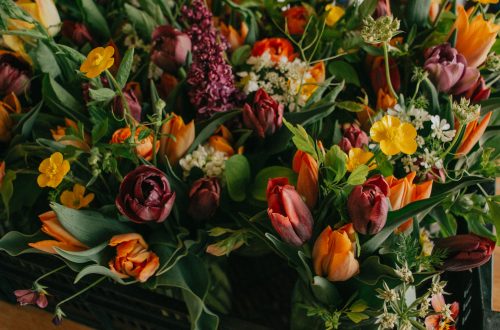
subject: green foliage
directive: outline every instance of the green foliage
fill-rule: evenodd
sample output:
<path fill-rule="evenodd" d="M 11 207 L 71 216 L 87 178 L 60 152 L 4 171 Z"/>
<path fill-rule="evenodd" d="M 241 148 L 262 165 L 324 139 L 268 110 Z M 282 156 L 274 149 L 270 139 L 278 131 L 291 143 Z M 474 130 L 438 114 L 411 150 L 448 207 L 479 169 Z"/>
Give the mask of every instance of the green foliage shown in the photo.
<path fill-rule="evenodd" d="M 228 190 L 229 195 L 231 199 L 235 201 L 242 202 L 246 197 L 246 193 L 248 186 L 250 182 L 250 165 L 246 157 L 242 155 L 237 154 L 229 158 L 225 163 L 225 178 Z"/>
<path fill-rule="evenodd" d="M 266 193 L 268 180 L 272 178 L 283 177 L 287 177 L 291 185 L 296 185 L 297 178 L 297 174 L 291 169 L 287 167 L 279 166 L 271 166 L 263 169 L 258 173 L 253 181 L 252 192 L 252 196 L 256 199 L 262 201 L 266 201 Z"/>

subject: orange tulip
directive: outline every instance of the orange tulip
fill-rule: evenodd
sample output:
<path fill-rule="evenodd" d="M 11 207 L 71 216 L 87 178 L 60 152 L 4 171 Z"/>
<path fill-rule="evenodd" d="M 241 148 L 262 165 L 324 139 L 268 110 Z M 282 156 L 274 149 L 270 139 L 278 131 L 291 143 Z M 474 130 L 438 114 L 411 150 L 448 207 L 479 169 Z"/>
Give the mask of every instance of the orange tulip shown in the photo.
<path fill-rule="evenodd" d="M 247 24 L 243 21 L 240 26 L 240 31 L 237 31 L 234 27 L 230 25 L 226 25 L 224 22 L 220 22 L 219 28 L 222 34 L 226 39 L 229 43 L 232 50 L 236 49 L 244 44 L 249 31 Z"/>
<path fill-rule="evenodd" d="M 55 129 L 50 129 L 53 139 L 58 142 L 65 145 L 70 145 L 85 151 L 89 151 L 90 149 L 89 145 L 91 141 L 90 135 L 87 133 L 84 134 L 84 140 L 62 139 L 67 135 L 66 130 L 70 128 L 76 133 L 80 132 L 79 131 L 77 123 L 71 119 L 65 118 L 65 122 L 66 126 L 59 126 Z"/>
<path fill-rule="evenodd" d="M 317 275 L 326 277 L 331 281 L 345 281 L 356 275 L 359 271 L 359 263 L 355 257 L 356 241 L 354 228 L 352 224 L 348 224 L 336 230 L 332 230 L 330 226 L 326 227 L 315 242 L 312 254 L 314 270 Z"/>
<path fill-rule="evenodd" d="M 315 92 L 319 85 L 325 81 L 325 65 L 323 61 L 319 62 L 309 69 L 308 73 L 312 76 L 306 79 L 302 85 L 300 92 L 303 99 L 307 101 L 311 95 Z"/>
<path fill-rule="evenodd" d="M 135 151 L 137 155 L 143 158 L 148 161 L 152 159 L 153 155 L 153 144 L 154 138 L 153 133 L 138 142 L 138 138 L 143 127 L 137 127 L 135 137 L 134 143 L 136 143 Z M 114 144 L 119 143 L 123 143 L 128 140 L 131 136 L 131 130 L 128 126 L 117 130 L 113 134 L 110 143 Z M 156 141 L 155 150 L 158 150 L 160 146 L 160 141 Z"/>
<path fill-rule="evenodd" d="M 12 92 L 6 96 L 0 103 L 0 142 L 9 142 L 11 138 L 11 129 L 13 125 L 13 121 L 10 117 L 10 114 L 15 113 L 21 113 L 21 107 L 20 103 L 15 94 Z"/>
<path fill-rule="evenodd" d="M 262 55 L 266 52 L 270 52 L 269 53 L 273 62 L 279 62 L 283 56 L 290 61 L 292 61 L 298 56 L 294 51 L 293 45 L 287 39 L 281 38 L 267 38 L 256 42 L 252 49 L 251 55 L 257 57 Z"/>
<path fill-rule="evenodd" d="M 431 194 L 433 181 L 432 180 L 426 181 L 420 184 L 414 184 L 413 181 L 416 175 L 416 172 L 412 172 L 402 179 L 398 179 L 393 176 L 386 177 L 386 180 L 389 185 L 390 191 L 388 196 L 393 210 L 397 210 L 413 202 L 428 198 L 429 198 Z M 397 228 L 395 232 L 403 232 L 411 227 L 413 218 L 409 220 Z"/>
<path fill-rule="evenodd" d="M 377 106 L 376 104 L 377 109 L 387 110 L 388 109 L 393 107 L 397 104 L 397 100 L 391 95 L 391 93 L 383 89 L 379 89 L 377 95 Z"/>
<path fill-rule="evenodd" d="M 68 251 L 81 251 L 86 250 L 89 248 L 77 239 L 65 229 L 59 221 L 54 211 L 49 211 L 39 215 L 39 218 L 42 222 L 42 226 L 41 230 L 48 235 L 54 238 L 56 240 L 46 240 L 33 243 L 29 243 L 29 246 L 42 251 L 53 254 L 56 254 L 55 247 Z"/>
<path fill-rule="evenodd" d="M 457 35 L 455 48 L 465 57 L 469 66 L 473 67 L 477 67 L 483 63 L 486 60 L 487 56 L 496 40 L 497 35 L 500 30 L 500 25 L 495 24 L 493 16 L 488 22 L 484 19 L 482 14 L 478 14 L 474 18 L 470 18 L 474 7 L 472 7 L 466 11 L 463 6 L 458 6 L 457 11 L 457 18 L 451 30 L 450 37 L 454 30 L 457 30 Z"/>
<path fill-rule="evenodd" d="M 187 151 L 193 142 L 195 137 L 195 128 L 193 120 L 186 125 L 184 122 L 182 117 L 173 113 L 173 117 L 162 126 L 162 134 L 160 146 L 160 153 L 162 161 L 165 155 L 171 165 L 175 165 Z"/>
<path fill-rule="evenodd" d="M 302 35 L 308 22 L 309 14 L 307 10 L 304 6 L 295 6 L 286 10 L 282 14 L 286 21 L 286 25 L 289 33 L 292 35 Z"/>
<path fill-rule="evenodd" d="M 363 110 L 359 112 L 355 112 L 361 128 L 365 131 L 369 131 L 369 130 L 371 126 L 371 120 L 375 115 L 375 111 L 371 109 L 368 105 L 364 105 L 360 104 L 363 106 Z"/>
<path fill-rule="evenodd" d="M 456 157 L 460 157 L 465 155 L 470 152 L 470 151 L 479 140 L 485 131 L 492 115 L 492 112 L 489 112 L 482 120 L 479 124 L 479 120 L 475 120 L 467 124 L 461 144 L 456 152 Z"/>
<path fill-rule="evenodd" d="M 298 172 L 297 189 L 298 192 L 305 200 L 306 205 L 311 209 L 313 209 L 317 202 L 319 193 L 318 174 L 318 164 L 316 160 L 310 155 L 300 150 L 298 150 L 295 154 L 293 161 L 293 169 L 297 174 Z"/>
<path fill-rule="evenodd" d="M 232 146 L 233 142 L 233 137 L 231 132 L 222 124 L 214 133 L 209 139 L 209 145 L 213 147 L 215 150 L 226 153 L 229 158 L 231 156 L 236 152 Z M 241 146 L 237 151 L 238 154 L 241 154 L 243 150 Z"/>
<path fill-rule="evenodd" d="M 159 267 L 159 257 L 153 252 L 148 250 L 148 245 L 140 234 L 134 233 L 130 233 L 113 236 L 110 241 L 109 246 L 116 247 L 116 257 L 109 262 L 109 268 L 120 277 L 123 278 L 133 277 L 142 283 L 147 281 L 156 272 Z"/>

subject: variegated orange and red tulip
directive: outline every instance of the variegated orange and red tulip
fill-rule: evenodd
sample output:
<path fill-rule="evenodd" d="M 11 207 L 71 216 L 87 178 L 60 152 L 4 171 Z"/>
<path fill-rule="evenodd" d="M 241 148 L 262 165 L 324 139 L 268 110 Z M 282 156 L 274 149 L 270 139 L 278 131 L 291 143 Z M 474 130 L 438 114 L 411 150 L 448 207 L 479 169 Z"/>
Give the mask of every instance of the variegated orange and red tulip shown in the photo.
<path fill-rule="evenodd" d="M 297 186 L 297 192 L 304 198 L 305 202 L 310 209 L 314 208 L 317 202 L 319 194 L 318 171 L 319 170 L 317 161 L 311 155 L 300 150 L 295 153 L 292 166 L 294 172 L 298 173 Z"/>
<path fill-rule="evenodd" d="M 33 243 L 29 243 L 29 246 L 42 251 L 53 254 L 57 253 L 54 247 L 56 247 L 68 251 L 83 251 L 89 248 L 81 242 L 65 229 L 58 219 L 56 213 L 53 211 L 49 211 L 39 215 L 39 218 L 43 224 L 41 230 L 48 235 L 54 238 L 53 240 L 45 240 Z"/>
<path fill-rule="evenodd" d="M 471 122 L 467 124 L 461 143 L 459 147 L 456 152 L 456 157 L 461 157 L 469 153 L 476 144 L 480 139 L 484 133 L 487 127 L 493 112 L 489 112 L 480 122 L 478 119 Z"/>
<path fill-rule="evenodd" d="M 271 57 L 271 60 L 275 62 L 279 62 L 283 56 L 290 61 L 293 61 L 297 56 L 294 50 L 292 43 L 286 39 L 282 38 L 267 38 L 256 42 L 252 49 L 251 56 L 261 56 L 267 51 Z"/>
<path fill-rule="evenodd" d="M 195 137 L 195 128 L 194 121 L 191 121 L 187 124 L 185 124 L 183 118 L 177 114 L 172 114 L 172 118 L 163 124 L 161 132 L 162 134 L 159 154 L 161 160 L 164 160 L 166 156 L 171 165 L 176 165 L 178 162 L 187 151 L 193 142 Z"/>
<path fill-rule="evenodd" d="M 397 210 L 413 202 L 428 198 L 431 196 L 433 180 L 431 180 L 416 184 L 413 182 L 417 172 L 411 172 L 406 177 L 399 179 L 393 176 L 386 177 L 386 180 L 389 185 L 390 191 L 388 196 L 393 210 Z M 411 227 L 413 219 L 409 219 L 409 220 L 397 228 L 395 232 L 403 232 Z"/>
<path fill-rule="evenodd" d="M 110 270 L 122 278 L 127 278 L 132 277 L 141 283 L 146 282 L 149 278 L 155 274 L 159 267 L 159 257 L 153 252 L 148 249 L 148 245 L 140 234 L 134 233 L 129 233 L 113 236 L 110 241 L 108 246 L 116 247 L 116 256 L 109 263 Z"/>
<path fill-rule="evenodd" d="M 351 278 L 359 272 L 359 261 L 355 258 L 356 240 L 355 232 L 352 224 L 348 224 L 338 229 L 334 230 L 329 226 L 324 229 L 315 242 L 312 254 L 313 264 L 316 275 L 325 277 L 332 282 L 339 281 L 345 281 Z"/>

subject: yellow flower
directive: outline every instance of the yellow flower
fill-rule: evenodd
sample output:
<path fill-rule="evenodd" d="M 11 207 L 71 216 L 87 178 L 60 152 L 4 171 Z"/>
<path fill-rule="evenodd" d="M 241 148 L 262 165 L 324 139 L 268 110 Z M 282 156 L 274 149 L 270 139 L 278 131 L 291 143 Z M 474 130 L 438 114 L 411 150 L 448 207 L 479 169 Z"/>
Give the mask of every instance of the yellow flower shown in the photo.
<path fill-rule="evenodd" d="M 345 11 L 342 7 L 338 6 L 328 5 L 324 8 L 327 13 L 327 15 L 325 19 L 325 24 L 331 27 L 332 26 L 336 24 L 344 15 Z"/>
<path fill-rule="evenodd" d="M 376 168 L 376 163 L 371 159 L 375 156 L 372 152 L 363 150 L 362 148 L 351 148 L 349 151 L 348 159 L 347 164 L 347 169 L 349 172 L 353 172 L 357 167 L 361 165 L 366 164 L 371 160 L 373 161 L 368 165 L 370 169 L 371 170 Z"/>
<path fill-rule="evenodd" d="M 416 138 L 417 134 L 415 127 L 409 123 L 401 123 L 397 117 L 386 115 L 380 120 L 374 123 L 370 130 L 370 135 L 373 141 L 380 143 L 380 147 L 383 153 L 387 155 L 394 155 L 400 152 L 407 154 L 414 154 L 417 148 Z"/>
<path fill-rule="evenodd" d="M 94 78 L 98 76 L 107 69 L 114 65 L 114 57 L 113 59 L 114 52 L 114 48 L 111 46 L 107 46 L 106 48 L 98 47 L 92 50 L 82 64 L 80 68 L 81 72 L 85 73 L 88 78 Z"/>
<path fill-rule="evenodd" d="M 498 0 L 473 0 L 476 2 L 483 4 L 496 4 L 500 1 Z"/>
<path fill-rule="evenodd" d="M 65 206 L 69 208 L 78 209 L 82 208 L 87 207 L 94 198 L 94 194 L 90 193 L 84 197 L 85 191 L 85 187 L 79 184 L 75 184 L 72 191 L 66 190 L 61 194 L 60 199 L 61 203 Z"/>
<path fill-rule="evenodd" d="M 37 181 L 38 185 L 43 188 L 48 186 L 54 188 L 56 188 L 62 181 L 64 177 L 70 170 L 70 165 L 68 161 L 63 159 L 63 155 L 59 152 L 54 152 L 49 158 L 45 159 L 41 162 L 39 166 L 39 171 L 42 173 L 38 176 Z"/>

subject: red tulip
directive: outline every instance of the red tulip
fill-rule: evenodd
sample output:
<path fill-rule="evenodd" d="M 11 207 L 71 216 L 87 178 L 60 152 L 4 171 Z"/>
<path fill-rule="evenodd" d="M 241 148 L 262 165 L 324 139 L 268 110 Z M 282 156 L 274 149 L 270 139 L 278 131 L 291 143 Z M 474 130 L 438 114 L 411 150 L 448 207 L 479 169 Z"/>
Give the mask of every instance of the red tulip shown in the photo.
<path fill-rule="evenodd" d="M 351 124 L 344 132 L 343 137 L 339 143 L 339 147 L 345 152 L 348 153 L 351 148 L 361 148 L 368 145 L 369 141 L 367 134 L 363 131 L 355 124 Z"/>
<path fill-rule="evenodd" d="M 197 220 L 203 220 L 208 219 L 213 216 L 219 206 L 219 202 L 221 190 L 219 180 L 215 177 L 210 178 L 203 178 L 194 182 L 189 193 L 190 202 L 188 212 L 190 216 Z"/>
<path fill-rule="evenodd" d="M 366 181 L 363 185 L 359 185 L 354 188 L 350 194 L 347 203 L 348 211 L 354 226 L 354 228 L 358 233 L 372 235 L 378 233 L 385 225 L 387 219 L 388 205 L 387 196 L 389 192 L 389 186 L 385 180 L 381 175 L 376 175 Z"/>
<path fill-rule="evenodd" d="M 479 77 L 475 84 L 474 84 L 466 91 L 461 96 L 471 100 L 470 101 L 473 103 L 480 103 L 480 102 L 488 99 L 491 93 L 491 88 L 487 88 L 483 77 Z"/>
<path fill-rule="evenodd" d="M 386 78 L 385 69 L 385 62 L 383 56 L 379 56 L 374 58 L 371 64 L 370 77 L 371 82 L 373 90 L 376 94 L 380 90 L 384 90 L 384 91 L 388 89 L 388 83 Z M 396 61 L 391 58 L 390 57 L 389 62 L 390 76 L 391 82 L 395 91 L 398 92 L 401 84 L 400 79 L 400 75 L 398 67 Z"/>
<path fill-rule="evenodd" d="M 489 239 L 473 234 L 463 234 L 436 240 L 435 249 L 445 250 L 448 254 L 446 259 L 441 266 L 442 269 L 448 271 L 463 271 L 478 267 L 489 261 L 495 248 L 495 242 Z"/>
<path fill-rule="evenodd" d="M 30 84 L 31 68 L 29 63 L 16 53 L 4 50 L 0 50 L 0 97 L 12 93 L 13 92 L 17 97 L 29 88 Z"/>
<path fill-rule="evenodd" d="M 269 179 L 267 189 L 268 215 L 273 226 L 283 240 L 291 245 L 300 246 L 311 238 L 313 225 L 313 217 L 307 206 L 292 185 L 290 185 L 287 178 L 276 178 Z"/>
<path fill-rule="evenodd" d="M 242 116 L 243 114 L 243 122 L 246 127 L 255 131 L 260 138 L 274 134 L 282 125 L 284 109 L 284 105 L 277 102 L 262 89 L 258 89 L 253 100 L 253 104 L 251 107 L 247 102 L 244 106 Z"/>
<path fill-rule="evenodd" d="M 188 54 L 191 50 L 191 41 L 188 35 L 179 31 L 168 25 L 163 25 L 158 27 L 154 30 L 152 35 L 153 43 L 151 55 L 151 60 L 158 66 L 164 70 L 171 72 L 176 71 L 178 67 L 184 65 Z"/>

